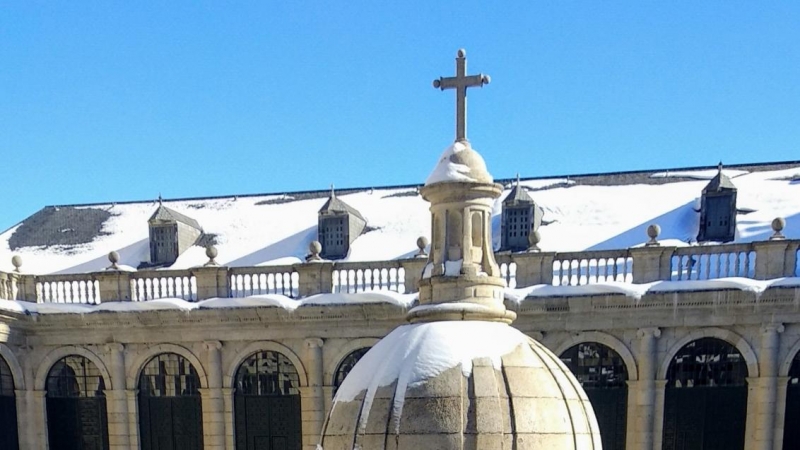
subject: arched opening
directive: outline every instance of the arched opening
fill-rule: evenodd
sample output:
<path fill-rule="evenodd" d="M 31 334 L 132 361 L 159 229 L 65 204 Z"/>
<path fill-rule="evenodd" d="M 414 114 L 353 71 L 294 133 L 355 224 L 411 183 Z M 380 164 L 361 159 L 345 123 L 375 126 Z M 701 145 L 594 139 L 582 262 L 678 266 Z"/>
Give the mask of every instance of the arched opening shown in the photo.
<path fill-rule="evenodd" d="M 96 450 L 109 448 L 106 401 L 104 393 L 105 389 L 105 382 L 98 367 L 86 357 L 78 355 L 71 355 L 58 360 L 49 371 L 46 381 L 46 403 L 49 450 Z"/>
<path fill-rule="evenodd" d="M 627 386 L 628 374 L 624 361 L 616 351 L 602 344 L 595 342 L 584 342 L 576 345 L 566 350 L 560 357 L 578 380 L 589 398 L 596 415 L 601 435 L 603 449 L 610 450 L 624 450 L 626 446 L 627 404 Z"/>
<path fill-rule="evenodd" d="M 689 343 L 679 350 L 668 367 L 664 407 L 663 450 L 703 449 L 708 450 L 735 450 L 744 448 L 747 396 L 746 378 L 748 374 L 746 362 L 740 352 L 728 342 L 714 338 L 703 338 Z"/>
<path fill-rule="evenodd" d="M 14 380 L 10 368 L 4 358 L 0 355 L 0 449 L 18 449 L 18 429 Z"/>
<path fill-rule="evenodd" d="M 285 355 L 274 351 L 259 351 L 246 358 L 236 371 L 234 382 L 234 414 L 236 449 L 241 450 L 300 450 L 302 446 L 302 425 L 299 375 L 294 365 Z"/>
<path fill-rule="evenodd" d="M 183 356 L 173 353 L 162 353 L 149 360 L 140 373 L 138 381 L 138 398 L 141 450 L 190 450 L 203 448 L 202 406 L 200 392 L 200 379 L 194 366 Z"/>
<path fill-rule="evenodd" d="M 348 354 L 340 363 L 336 370 L 333 382 L 333 393 L 334 395 L 348 374 L 362 357 L 369 351 L 370 347 L 364 347 L 356 350 Z"/>
<path fill-rule="evenodd" d="M 800 427 L 794 425 L 800 423 L 800 351 L 793 358 L 788 374 L 789 380 L 787 388 L 785 413 L 783 443 L 783 449 L 789 449 L 800 448 Z"/>

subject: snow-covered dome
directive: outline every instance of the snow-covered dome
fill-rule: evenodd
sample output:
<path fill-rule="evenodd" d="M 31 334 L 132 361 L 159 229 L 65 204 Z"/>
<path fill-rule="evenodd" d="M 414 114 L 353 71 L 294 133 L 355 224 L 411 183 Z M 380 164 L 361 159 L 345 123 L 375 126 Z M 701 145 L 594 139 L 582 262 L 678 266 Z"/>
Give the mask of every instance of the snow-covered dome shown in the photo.
<path fill-rule="evenodd" d="M 488 172 L 486 164 L 483 158 L 478 152 L 473 149 L 468 141 L 456 141 L 443 152 L 436 165 L 426 181 L 426 185 L 444 182 L 468 182 L 493 183 L 493 176 Z"/>
<path fill-rule="evenodd" d="M 354 368 L 339 389 L 324 428 L 320 446 L 322 450 L 449 449 L 498 449 L 527 448 L 569 450 L 601 448 L 599 429 L 589 401 L 576 380 L 558 358 L 540 344 L 509 325 L 498 322 L 470 321 L 443 321 L 405 325 L 397 328 L 368 352 Z"/>

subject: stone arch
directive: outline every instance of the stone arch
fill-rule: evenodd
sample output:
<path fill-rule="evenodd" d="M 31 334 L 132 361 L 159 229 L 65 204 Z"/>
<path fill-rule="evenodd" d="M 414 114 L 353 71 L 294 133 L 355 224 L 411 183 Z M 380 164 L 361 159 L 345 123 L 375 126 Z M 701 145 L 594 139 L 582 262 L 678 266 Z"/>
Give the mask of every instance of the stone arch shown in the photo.
<path fill-rule="evenodd" d="M 287 357 L 293 364 L 299 376 L 300 387 L 308 387 L 308 379 L 306 370 L 299 357 L 294 351 L 282 344 L 272 341 L 257 341 L 249 344 L 237 353 L 233 359 L 232 363 L 225 372 L 225 376 L 223 382 L 223 387 L 228 388 L 233 388 L 233 380 L 239 367 L 248 357 L 257 352 L 262 351 L 272 351 L 280 353 Z"/>
<path fill-rule="evenodd" d="M 744 359 L 748 369 L 747 377 L 759 377 L 758 359 L 750 344 L 740 335 L 732 331 L 720 328 L 712 327 L 694 330 L 675 342 L 668 350 L 658 369 L 657 379 L 662 380 L 666 379 L 668 370 L 674 356 L 685 346 L 691 342 L 703 338 L 716 338 L 724 341 L 734 346 L 741 354 Z"/>
<path fill-rule="evenodd" d="M 558 358 L 567 350 L 576 345 L 586 342 L 596 342 L 605 346 L 615 351 L 623 360 L 625 364 L 629 381 L 634 381 L 638 380 L 638 371 L 636 362 L 632 353 L 622 341 L 612 335 L 603 332 L 595 331 L 589 331 L 572 334 L 555 348 L 554 352 Z"/>
<path fill-rule="evenodd" d="M 337 352 L 333 358 L 330 358 L 324 369 L 323 375 L 324 379 L 332 386 L 335 378 L 337 369 L 344 359 L 353 352 L 359 349 L 367 347 L 372 347 L 381 340 L 378 338 L 359 338 L 350 341 Z"/>
<path fill-rule="evenodd" d="M 179 345 L 167 343 L 160 344 L 148 347 L 145 351 L 138 355 L 131 365 L 128 371 L 127 384 L 131 389 L 136 389 L 139 380 L 139 376 L 147 363 L 154 357 L 160 354 L 167 353 L 175 353 L 187 359 L 196 370 L 200 380 L 201 388 L 207 388 L 208 384 L 206 371 L 200 360 L 192 351 L 185 347 Z"/>
<path fill-rule="evenodd" d="M 795 343 L 790 349 L 787 356 L 784 359 L 782 363 L 779 368 L 778 375 L 780 377 L 784 377 L 788 376 L 792 364 L 795 357 L 800 350 L 800 338 Z"/>
<path fill-rule="evenodd" d="M 49 352 L 39 363 L 34 382 L 36 387 L 41 387 L 44 391 L 46 388 L 46 382 L 47 376 L 55 363 L 66 356 L 75 355 L 82 356 L 86 358 L 96 365 L 108 387 L 109 390 L 118 389 L 118 385 L 122 381 L 113 379 L 106 365 L 100 356 L 87 348 L 76 346 L 59 347 Z"/>
<path fill-rule="evenodd" d="M 16 390 L 25 390 L 25 384 L 24 373 L 20 364 L 16 356 L 13 352 L 7 345 L 0 343 L 0 355 L 6 362 L 13 376 L 14 386 Z"/>

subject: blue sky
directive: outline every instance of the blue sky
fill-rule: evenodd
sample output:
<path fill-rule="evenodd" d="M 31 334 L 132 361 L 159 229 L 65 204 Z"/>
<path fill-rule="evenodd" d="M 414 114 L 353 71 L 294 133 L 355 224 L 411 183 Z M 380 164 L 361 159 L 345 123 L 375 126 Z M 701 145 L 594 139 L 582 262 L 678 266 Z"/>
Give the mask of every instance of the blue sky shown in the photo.
<path fill-rule="evenodd" d="M 432 79 L 453 74 L 456 49 L 467 48 L 470 72 L 491 74 L 492 84 L 469 92 L 469 137 L 496 177 L 537 176 L 640 169 L 800 159 L 800 7 L 797 2 L 579 2 L 403 1 L 391 2 L 8 2 L 0 0 L 0 148 L 4 193 L 0 229 L 6 229 L 46 205 L 166 198 L 303 190 L 422 182 L 455 132 L 453 91 L 441 92 L 431 86 Z"/>

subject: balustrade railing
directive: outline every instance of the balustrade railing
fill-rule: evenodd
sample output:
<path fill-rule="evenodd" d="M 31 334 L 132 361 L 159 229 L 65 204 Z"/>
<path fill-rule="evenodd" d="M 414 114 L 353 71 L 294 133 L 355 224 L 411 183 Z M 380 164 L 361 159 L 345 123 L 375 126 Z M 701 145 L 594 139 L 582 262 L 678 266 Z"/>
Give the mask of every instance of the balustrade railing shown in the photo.
<path fill-rule="evenodd" d="M 97 280 L 90 275 L 80 274 L 72 274 L 70 275 L 51 275 L 44 277 L 37 277 L 37 281 L 35 284 L 37 302 L 42 303 L 100 304 L 99 284 Z"/>
<path fill-rule="evenodd" d="M 136 272 L 131 274 L 131 300 L 136 301 L 144 301 L 165 298 L 178 298 L 189 301 L 197 301 L 197 289 L 195 276 L 185 270 L 167 271 L 162 271 L 158 271 Z"/>
<path fill-rule="evenodd" d="M 165 298 L 179 298 L 192 301 L 221 296 L 242 297 L 266 294 L 277 294 L 293 298 L 321 293 L 354 293 L 375 290 L 387 290 L 401 293 L 415 292 L 425 264 L 425 257 L 401 260 L 365 262 L 317 262 L 293 265 L 233 268 L 213 266 L 184 270 L 145 270 L 134 272 L 109 270 L 85 274 L 55 275 L 36 275 L 0 273 L 0 297 L 34 302 L 96 304 L 101 302 L 122 300 L 143 301 Z M 800 275 L 800 240 L 774 240 L 742 244 L 725 244 L 684 247 L 652 246 L 631 249 L 554 253 L 550 252 L 496 253 L 502 279 L 511 288 L 542 284 L 573 286 L 607 282 L 640 283 L 662 280 L 702 280 L 731 277 L 766 279 Z"/>
<path fill-rule="evenodd" d="M 405 278 L 405 270 L 399 261 L 384 261 L 380 262 L 354 263 L 356 262 L 337 263 L 334 267 L 332 274 L 332 283 L 331 290 L 335 293 L 354 293 L 375 290 L 387 290 L 402 293 L 406 293 Z"/>
<path fill-rule="evenodd" d="M 756 260 L 756 253 L 751 244 L 722 244 L 718 245 L 676 248 L 671 259 L 671 280 L 704 280 L 731 277 L 738 277 L 753 278 L 755 274 Z"/>
<path fill-rule="evenodd" d="M 262 266 L 260 267 L 239 267 L 229 269 L 229 289 L 230 297 L 246 297 L 255 295 L 278 294 L 297 299 L 299 291 L 299 275 L 292 266 Z"/>
<path fill-rule="evenodd" d="M 557 253 L 554 258 L 552 284 L 558 286 L 576 286 L 611 281 L 629 283 L 633 281 L 633 259 L 629 254 L 628 250 L 608 250 L 604 251 L 573 252 L 569 253 Z"/>

